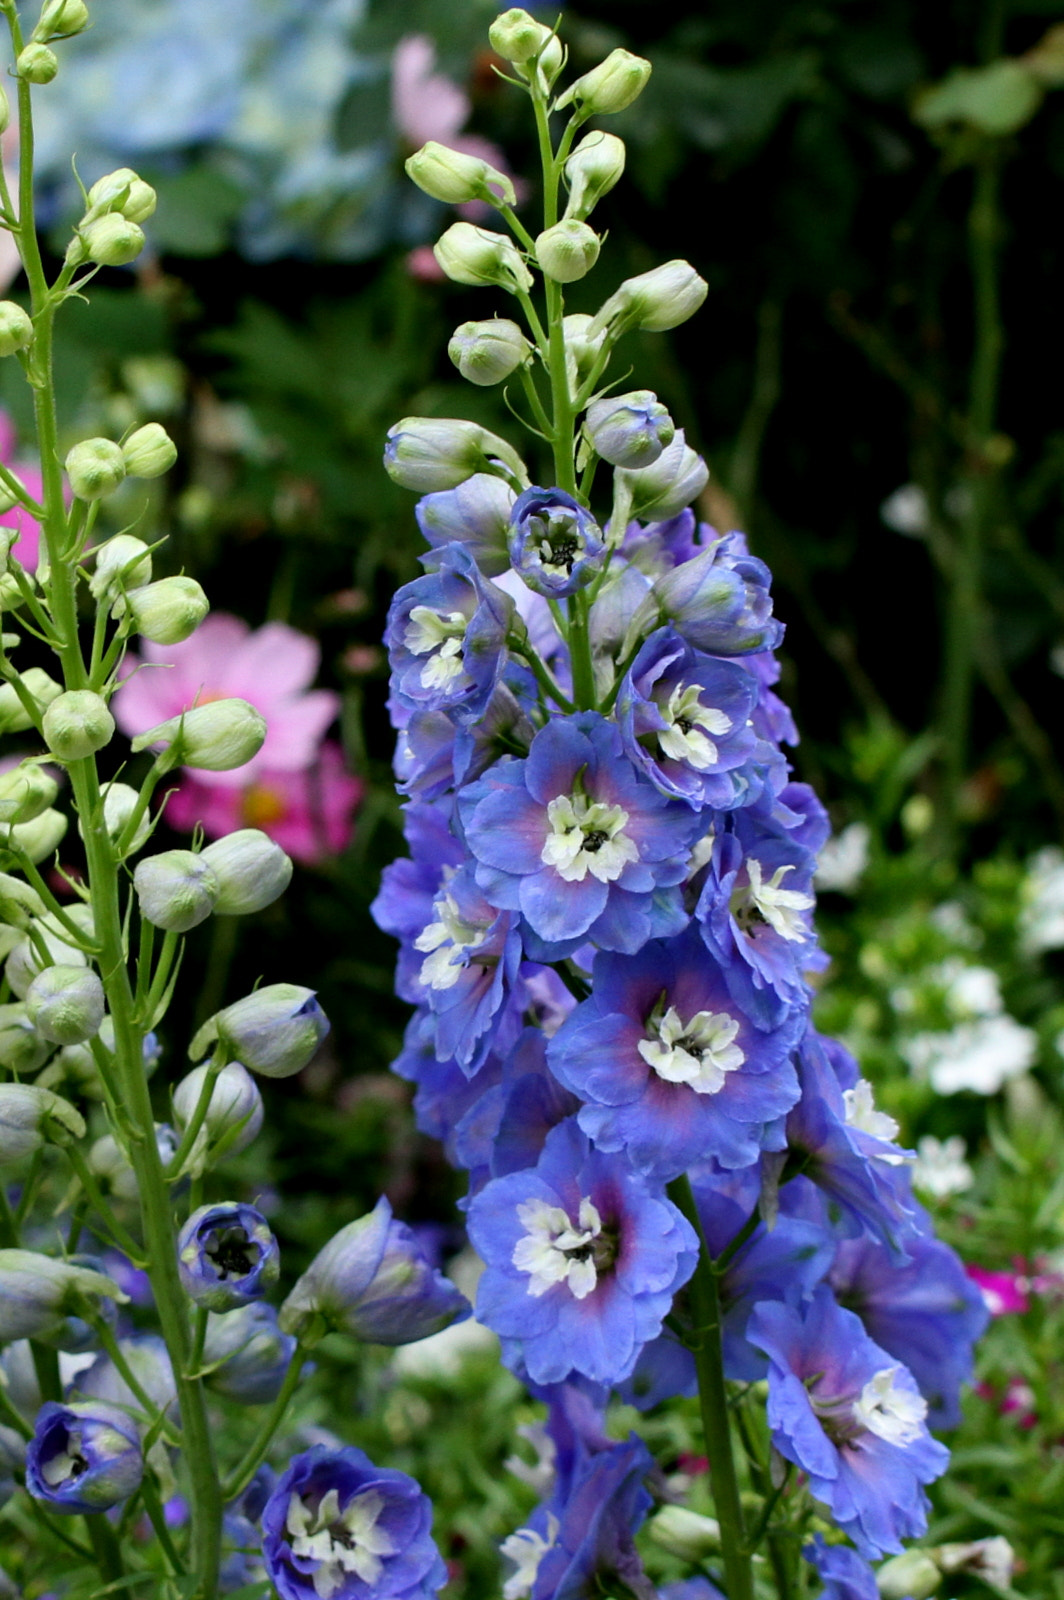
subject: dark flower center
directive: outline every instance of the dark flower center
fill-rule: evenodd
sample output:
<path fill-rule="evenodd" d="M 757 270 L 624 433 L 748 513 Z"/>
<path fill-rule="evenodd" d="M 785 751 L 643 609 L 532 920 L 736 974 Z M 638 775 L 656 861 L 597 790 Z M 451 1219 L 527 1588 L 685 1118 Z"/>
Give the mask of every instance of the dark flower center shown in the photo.
<path fill-rule="evenodd" d="M 228 1277 L 240 1278 L 248 1275 L 257 1266 L 261 1252 L 258 1245 L 248 1238 L 246 1230 L 240 1226 L 233 1226 L 228 1228 L 212 1230 L 205 1241 L 204 1253 L 215 1266 L 219 1277 L 223 1281 Z"/>
<path fill-rule="evenodd" d="M 588 853 L 596 853 L 610 837 L 608 833 L 599 829 L 594 829 L 585 834 L 583 850 Z"/>

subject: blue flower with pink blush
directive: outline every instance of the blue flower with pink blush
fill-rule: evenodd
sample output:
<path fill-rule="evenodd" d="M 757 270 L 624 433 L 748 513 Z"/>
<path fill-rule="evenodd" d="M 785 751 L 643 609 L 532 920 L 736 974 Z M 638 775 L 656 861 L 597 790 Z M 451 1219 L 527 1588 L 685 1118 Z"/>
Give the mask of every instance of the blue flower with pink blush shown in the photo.
<path fill-rule="evenodd" d="M 500 1336 L 506 1365 L 523 1368 L 535 1384 L 558 1383 L 576 1372 L 598 1383 L 615 1384 L 630 1373 L 644 1344 L 658 1335 L 676 1292 L 693 1272 L 698 1248 L 695 1231 L 671 1202 L 655 1194 L 623 1159 L 595 1151 L 572 1119 L 549 1132 L 537 1166 L 491 1180 L 470 1204 L 467 1223 L 471 1241 L 486 1265 L 478 1288 L 477 1317 Z"/>
<path fill-rule="evenodd" d="M 779 1302 L 758 1304 L 750 1317 L 746 1336 L 768 1356 L 768 1420 L 775 1449 L 807 1475 L 811 1494 L 829 1508 L 836 1522 L 866 1559 L 902 1551 L 902 1539 L 920 1536 L 926 1530 L 928 1502 L 923 1486 L 943 1474 L 950 1454 L 927 1430 L 927 1405 L 909 1371 L 869 1338 L 858 1316 L 839 1307 L 827 1286 L 819 1287 L 805 1311 Z"/>
<path fill-rule="evenodd" d="M 606 949 L 635 951 L 649 938 L 680 930 L 687 920 L 677 892 L 669 892 L 685 878 L 689 849 L 705 823 L 688 805 L 665 798 L 625 757 L 618 728 L 593 711 L 554 719 L 536 735 L 527 758 L 504 760 L 459 794 L 459 812 L 466 841 L 477 862 L 476 878 L 488 901 L 501 909 L 520 911 L 525 925 L 525 950 L 535 960 L 560 959 L 588 940 Z"/>
<path fill-rule="evenodd" d="M 592 995 L 566 1020 L 548 1047 L 548 1062 L 558 1079 L 586 1102 L 578 1121 L 599 1149 L 624 1152 L 636 1170 L 663 1182 L 675 1178 L 696 1161 L 714 1157 L 727 1167 L 743 1167 L 755 1162 L 762 1148 L 783 1148 L 784 1138 L 779 1120 L 797 1101 L 800 1086 L 789 1058 L 806 1024 L 798 1012 L 787 1013 L 778 1027 L 765 1031 L 756 1027 L 731 997 L 725 973 L 693 930 L 672 940 L 651 942 L 635 956 L 601 953 L 595 959 Z"/>

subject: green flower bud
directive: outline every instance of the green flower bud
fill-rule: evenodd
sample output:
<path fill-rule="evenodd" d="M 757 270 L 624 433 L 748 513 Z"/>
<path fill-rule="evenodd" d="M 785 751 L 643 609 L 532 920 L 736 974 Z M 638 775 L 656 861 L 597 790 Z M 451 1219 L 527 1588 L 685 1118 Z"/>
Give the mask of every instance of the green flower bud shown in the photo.
<path fill-rule="evenodd" d="M 926 1552 L 916 1549 L 910 1549 L 884 1563 L 876 1572 L 876 1585 L 883 1600 L 930 1600 L 940 1586 L 942 1575 L 938 1567 Z"/>
<path fill-rule="evenodd" d="M 112 781 L 101 786 L 105 829 L 113 842 L 117 841 L 139 802 L 139 792 L 130 785 L 117 781 Z M 131 855 L 137 852 L 147 840 L 152 830 L 152 817 L 146 809 L 142 815 L 132 839 L 123 854 Z"/>
<path fill-rule="evenodd" d="M 598 235 L 584 222 L 568 219 L 561 221 L 538 235 L 536 242 L 536 258 L 546 276 L 557 282 L 566 283 L 576 281 L 586 275 L 597 261 L 601 245 Z"/>
<path fill-rule="evenodd" d="M 21 1074 L 32 1073 L 42 1066 L 55 1047 L 35 1029 L 23 1003 L 0 1005 L 0 1065 L 9 1071 Z M 5 1129 L 6 1118 L 4 1104 L 5 1090 L 17 1086 L 0 1085 L 0 1161 L 19 1157 L 4 1154 L 8 1147 Z"/>
<path fill-rule="evenodd" d="M 67 830 L 68 821 L 65 815 L 55 809 L 47 809 L 31 822 L 12 826 L 9 832 L 0 833 L 0 861 L 10 864 L 16 864 L 16 857 L 4 851 L 4 846 L 9 843 L 35 865 L 53 855 Z"/>
<path fill-rule="evenodd" d="M 589 314 L 577 313 L 563 317 L 563 328 L 567 371 L 571 396 L 575 400 L 581 385 L 591 372 L 599 356 L 606 337 L 604 329 L 592 335 L 590 331 L 593 319 Z"/>
<path fill-rule="evenodd" d="M 0 357 L 8 356 L 28 346 L 32 340 L 34 332 L 32 320 L 24 308 L 13 301 L 0 301 Z"/>
<path fill-rule="evenodd" d="M 177 448 L 164 428 L 159 423 L 149 423 L 134 431 L 121 447 L 127 475 L 148 479 L 165 474 L 174 464 L 177 458 Z"/>
<path fill-rule="evenodd" d="M 242 829 L 227 835 L 206 848 L 200 859 L 208 864 L 215 874 L 218 888 L 214 909 L 217 914 L 238 915 L 254 913 L 273 903 L 287 888 L 293 873 L 292 861 L 278 844 L 262 831 L 255 829 Z"/>
<path fill-rule="evenodd" d="M 130 224 L 138 224 L 150 218 L 155 212 L 157 205 L 157 191 L 149 184 L 137 176 L 130 185 L 128 195 L 119 208 L 121 214 Z"/>
<path fill-rule="evenodd" d="M 49 964 L 87 966 L 87 955 L 70 941 L 70 935 L 50 914 L 38 920 L 35 940 L 23 939 L 12 949 L 7 958 L 5 972 L 10 988 L 19 999 L 25 999 L 34 978 Z M 91 938 L 93 930 L 91 908 L 84 905 L 74 905 L 65 914 Z M 45 964 L 38 948 L 40 942 L 48 952 L 49 961 Z"/>
<path fill-rule="evenodd" d="M 708 469 L 703 459 L 686 444 L 684 431 L 678 428 L 669 444 L 649 467 L 633 470 L 618 468 L 615 477 L 615 484 L 630 496 L 630 515 L 646 522 L 667 520 L 686 508 L 700 494 L 708 479 Z"/>
<path fill-rule="evenodd" d="M 435 244 L 434 253 L 442 270 L 452 280 L 466 285 L 499 287 L 509 293 L 529 291 L 533 284 L 532 275 L 514 243 L 505 236 L 463 221 L 452 224 Z"/>
<path fill-rule="evenodd" d="M 515 63 L 515 71 L 523 78 L 529 81 L 535 77 L 542 93 L 546 94 L 552 87 L 565 63 L 567 52 L 556 34 L 552 34 L 545 42 L 534 62 Z"/>
<path fill-rule="evenodd" d="M 130 617 L 141 636 L 155 643 L 166 645 L 180 643 L 192 635 L 210 610 L 208 599 L 200 584 L 190 577 L 172 576 L 136 589 L 128 597 L 123 608 Z"/>
<path fill-rule="evenodd" d="M 406 160 L 405 169 L 412 181 L 424 192 L 434 198 L 449 204 L 459 204 L 475 200 L 493 202 L 500 199 L 511 207 L 517 201 L 512 179 L 482 159 L 453 149 L 434 140 L 430 141 Z"/>
<path fill-rule="evenodd" d="M 673 260 L 625 281 L 596 314 L 592 325 L 595 332 L 608 328 L 618 331 L 626 327 L 635 326 L 647 331 L 666 331 L 681 324 L 697 311 L 706 297 L 708 285 L 687 261 Z"/>
<path fill-rule="evenodd" d="M 392 480 L 401 486 L 422 494 L 456 487 L 476 472 L 515 476 L 523 485 L 528 483 L 527 469 L 511 445 L 475 423 L 461 419 L 407 417 L 387 431 L 384 466 Z"/>
<path fill-rule="evenodd" d="M 243 766 L 257 754 L 266 737 L 267 725 L 260 712 L 244 700 L 233 697 L 195 707 L 136 737 L 131 743 L 134 753 L 156 745 L 169 746 L 173 765 L 182 764 L 195 769 L 226 772 Z"/>
<path fill-rule="evenodd" d="M 0 84 L 0 133 L 5 132 L 10 125 L 11 117 L 9 100 L 5 89 Z"/>
<path fill-rule="evenodd" d="M 210 1146 L 225 1139 L 225 1154 L 234 1154 L 248 1147 L 261 1129 L 264 1114 L 261 1093 L 247 1069 L 238 1062 L 230 1062 L 217 1074 L 201 1129 L 202 1155 L 206 1156 Z M 172 1094 L 176 1127 L 183 1132 L 193 1118 L 210 1069 L 204 1064 L 194 1068 L 176 1086 Z"/>
<path fill-rule="evenodd" d="M 18 76 L 34 85 L 45 85 L 54 80 L 58 71 L 58 60 L 53 51 L 41 43 L 31 42 L 20 53 L 16 62 L 16 72 Z"/>
<path fill-rule="evenodd" d="M 101 695 L 87 690 L 75 690 L 62 693 L 53 700 L 44 714 L 42 725 L 45 740 L 52 754 L 64 761 L 80 760 L 107 746 L 114 734 L 116 723 Z"/>
<path fill-rule="evenodd" d="M 0 824 L 20 824 L 32 821 L 53 804 L 58 794 L 58 784 L 36 761 L 24 761 L 17 767 L 0 774 Z"/>
<path fill-rule="evenodd" d="M 719 1554 L 721 1547 L 721 1533 L 718 1521 L 678 1505 L 663 1505 L 648 1526 L 649 1537 L 657 1544 L 690 1565 L 699 1564 L 708 1557 Z"/>
<path fill-rule="evenodd" d="M 188 1054 L 195 1061 L 217 1040 L 224 1046 L 231 1058 L 238 1060 L 250 1070 L 269 1077 L 280 1078 L 291 1076 L 306 1066 L 329 1031 L 329 1023 L 311 990 L 297 985 L 282 983 L 263 987 L 210 1018 L 194 1037 Z"/>
<path fill-rule="evenodd" d="M 83 0 L 45 0 L 40 17 L 31 37 L 35 41 L 44 42 L 72 37 L 82 32 L 89 24 L 89 13 Z"/>
<path fill-rule="evenodd" d="M 631 105 L 646 85 L 652 70 L 650 62 L 618 47 L 596 67 L 575 81 L 558 100 L 556 110 L 572 104 L 585 116 L 616 113 Z"/>
<path fill-rule="evenodd" d="M 147 858 L 139 863 L 134 872 L 134 882 L 142 916 L 150 923 L 171 932 L 186 933 L 206 919 L 214 909 L 218 894 L 218 881 L 215 872 L 203 856 L 186 850 L 177 849 Z"/>
<path fill-rule="evenodd" d="M 565 213 L 565 218 L 581 221 L 586 219 L 600 199 L 617 184 L 625 169 L 626 153 L 624 142 L 613 134 L 599 130 L 587 133 L 567 159 L 564 170 L 570 193 Z"/>
<path fill-rule="evenodd" d="M 87 967 L 75 965 L 58 965 L 44 968 L 32 982 L 26 996 L 27 1014 L 41 1035 L 59 1045 L 72 1045 L 91 1039 L 98 1031 L 105 1012 L 104 990 L 99 976 Z"/>
<path fill-rule="evenodd" d="M 29 1250 L 3 1248 L 0 1252 L 0 1341 L 48 1337 L 61 1331 L 65 1316 L 82 1311 L 85 1297 L 105 1297 L 125 1304 L 129 1299 L 111 1279 L 95 1271 Z"/>
<path fill-rule="evenodd" d="M 552 30 L 536 20 L 523 8 L 513 7 L 497 16 L 489 29 L 489 39 L 492 49 L 502 58 L 514 63 L 525 63 L 538 55 L 553 36 Z"/>
<path fill-rule="evenodd" d="M 119 212 L 109 212 L 81 229 L 81 239 L 89 259 L 102 266 L 121 266 L 130 264 L 144 250 L 145 238 L 142 229 Z"/>
<path fill-rule="evenodd" d="M 20 928 L 27 928 L 31 917 L 44 915 L 44 904 L 36 890 L 22 879 L 0 871 L 0 923 Z"/>
<path fill-rule="evenodd" d="M 0 734 L 4 734 L 24 731 L 33 726 L 33 720 L 11 684 L 3 682 L 0 686 Z M 31 667 L 20 674 L 22 685 L 36 704 L 40 715 L 64 691 L 42 668 Z"/>
<path fill-rule="evenodd" d="M 87 1164 L 91 1172 L 100 1182 L 105 1192 L 124 1200 L 137 1200 L 139 1192 L 136 1174 L 125 1153 L 111 1134 L 105 1134 L 95 1141 L 88 1151 Z M 166 1124 L 155 1122 L 154 1127 L 157 1149 L 164 1168 L 168 1166 L 177 1149 L 178 1142 L 174 1130 Z"/>
<path fill-rule="evenodd" d="M 66 471 L 74 494 L 83 500 L 90 501 L 111 494 L 125 478 L 126 471 L 121 448 L 112 441 L 102 438 L 92 438 L 79 443 L 68 452 L 65 462 Z"/>
<path fill-rule="evenodd" d="M 148 546 L 140 539 L 128 534 L 118 534 L 95 548 L 95 569 L 90 580 L 90 592 L 96 600 L 110 600 L 122 592 L 140 588 L 151 582 L 152 573 L 152 557 Z"/>
<path fill-rule="evenodd" d="M 531 356 L 532 347 L 517 324 L 507 319 L 496 319 L 466 322 L 456 329 L 448 345 L 448 354 L 462 376 L 472 383 L 482 386 L 497 384 L 509 376 Z"/>

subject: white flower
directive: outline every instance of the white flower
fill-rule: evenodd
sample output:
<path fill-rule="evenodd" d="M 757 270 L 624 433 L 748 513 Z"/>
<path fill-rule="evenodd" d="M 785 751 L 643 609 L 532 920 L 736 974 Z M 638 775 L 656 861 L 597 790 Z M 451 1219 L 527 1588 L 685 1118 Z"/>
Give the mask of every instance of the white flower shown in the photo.
<path fill-rule="evenodd" d="M 620 877 L 628 863 L 639 859 L 639 848 L 623 831 L 629 817 L 623 807 L 588 800 L 584 795 L 559 796 L 549 802 L 546 812 L 551 829 L 542 847 L 541 858 L 546 865 L 553 867 L 566 882 L 583 881 L 589 872 L 602 883 L 612 882 Z"/>
<path fill-rule="evenodd" d="M 412 607 L 404 632 L 403 642 L 413 655 L 427 655 L 428 659 L 420 674 L 421 685 L 426 688 L 447 688 L 463 673 L 462 646 L 469 621 L 461 611 L 437 612 L 424 604 Z"/>
<path fill-rule="evenodd" d="M 819 855 L 814 881 L 819 890 L 853 894 L 867 866 L 869 857 L 870 829 L 864 822 L 854 822 L 826 842 Z"/>
<path fill-rule="evenodd" d="M 345 1574 L 353 1572 L 364 1583 L 371 1586 L 377 1583 L 383 1571 L 382 1557 L 397 1552 L 389 1533 L 376 1526 L 384 1505 L 384 1498 L 377 1490 L 369 1489 L 353 1496 L 341 1514 L 337 1489 L 329 1489 L 315 1510 L 311 1510 L 298 1493 L 291 1494 L 286 1519 L 286 1530 L 293 1555 L 318 1561 L 321 1565 L 314 1571 L 312 1581 L 319 1600 L 327 1600 L 345 1585 Z"/>
<path fill-rule="evenodd" d="M 724 1086 L 726 1074 L 739 1068 L 745 1061 L 745 1053 L 734 1041 L 739 1030 L 739 1022 L 729 1014 L 699 1011 L 685 1024 L 672 1005 L 660 1015 L 660 1004 L 646 1021 L 650 1037 L 638 1041 L 638 1052 L 659 1077 L 668 1082 L 687 1084 L 699 1094 L 714 1094 Z"/>
<path fill-rule="evenodd" d="M 875 1108 L 872 1087 L 866 1080 L 859 1080 L 853 1088 L 844 1091 L 845 1118 L 847 1125 L 885 1142 L 895 1142 L 900 1130 L 899 1125 L 892 1116 Z M 875 1157 L 891 1165 L 900 1165 L 908 1159 L 906 1155 L 899 1153 L 877 1152 Z"/>
<path fill-rule="evenodd" d="M 500 1547 L 501 1553 L 515 1564 L 516 1569 L 507 1580 L 503 1588 L 503 1600 L 524 1600 L 531 1594 L 542 1558 L 554 1543 L 559 1527 L 558 1519 L 548 1512 L 546 1540 L 530 1528 L 519 1529 L 505 1540 Z"/>
<path fill-rule="evenodd" d="M 1048 950 L 1064 947 L 1064 854 L 1059 847 L 1051 846 L 1038 852 L 1030 861 L 1021 893 L 1024 904 L 1020 914 L 1019 929 L 1021 947 L 1028 955 L 1036 955 Z"/>
<path fill-rule="evenodd" d="M 895 1366 L 880 1370 L 865 1384 L 853 1405 L 853 1416 L 859 1425 L 891 1444 L 905 1447 L 920 1437 L 928 1409 L 927 1403 L 922 1396 L 909 1389 L 895 1386 L 895 1379 L 901 1368 Z"/>
<path fill-rule="evenodd" d="M 602 1218 L 589 1196 L 580 1200 L 577 1224 L 573 1224 L 565 1210 L 541 1200 L 522 1201 L 517 1207 L 517 1213 L 526 1233 L 516 1244 L 512 1253 L 513 1264 L 530 1278 L 528 1293 L 537 1299 L 557 1284 L 564 1283 L 576 1299 L 582 1300 L 592 1293 L 597 1283 L 596 1244 L 603 1232 Z"/>
<path fill-rule="evenodd" d="M 915 538 L 926 538 L 930 522 L 929 506 L 925 492 L 918 485 L 910 483 L 899 487 L 880 504 L 880 516 L 884 524 L 896 532 Z"/>
<path fill-rule="evenodd" d="M 658 744 L 664 756 L 689 765 L 700 771 L 706 770 L 717 764 L 719 757 L 718 748 L 707 735 L 724 735 L 732 728 L 732 720 L 719 709 L 705 706 L 699 699 L 700 684 L 674 687 L 667 706 L 659 707 L 667 726 L 658 733 Z"/>
<path fill-rule="evenodd" d="M 995 1094 L 1006 1081 L 1027 1071 L 1033 1063 L 1037 1050 L 1037 1036 L 1032 1030 L 1022 1026 L 1006 1014 L 961 1024 L 948 1032 L 918 1034 L 902 1044 L 899 1049 L 915 1074 L 928 1077 L 935 1092 L 945 1095 L 967 1090 L 986 1095 Z"/>
<path fill-rule="evenodd" d="M 732 893 L 730 910 L 744 931 L 749 933 L 751 921 L 756 920 L 769 925 L 781 937 L 790 942 L 805 942 L 809 937 L 809 932 L 800 919 L 801 913 L 813 909 L 815 898 L 807 893 L 782 887 L 783 876 L 794 869 L 793 864 L 778 867 L 770 879 L 764 881 L 761 861 L 751 857 L 744 862 L 749 884 L 736 886 Z"/>
<path fill-rule="evenodd" d="M 972 1170 L 965 1160 L 966 1144 L 962 1136 L 954 1135 L 942 1141 L 931 1135 L 924 1135 L 917 1142 L 917 1158 L 912 1168 L 912 1180 L 915 1188 L 938 1198 L 967 1190 L 975 1180 Z"/>

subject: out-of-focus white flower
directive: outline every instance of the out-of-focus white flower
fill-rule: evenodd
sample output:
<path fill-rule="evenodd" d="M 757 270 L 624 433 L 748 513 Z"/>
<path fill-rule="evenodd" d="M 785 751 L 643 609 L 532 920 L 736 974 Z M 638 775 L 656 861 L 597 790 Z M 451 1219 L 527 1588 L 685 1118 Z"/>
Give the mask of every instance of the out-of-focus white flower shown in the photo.
<path fill-rule="evenodd" d="M 554 1441 L 548 1432 L 544 1423 L 536 1422 L 519 1425 L 516 1432 L 530 1444 L 537 1459 L 531 1464 L 515 1453 L 505 1460 L 504 1465 L 508 1471 L 534 1491 L 541 1500 L 546 1498 L 555 1481 L 557 1449 Z"/>
<path fill-rule="evenodd" d="M 944 1573 L 968 1572 L 977 1575 L 986 1583 L 1001 1589 L 1010 1589 L 1015 1562 L 1015 1554 L 1008 1540 L 1001 1535 L 968 1543 L 946 1544 L 933 1553 L 938 1564 Z"/>
<path fill-rule="evenodd" d="M 998 975 L 988 967 L 961 964 L 963 963 L 948 963 L 951 970 L 946 982 L 945 1003 L 951 1014 L 960 1022 L 981 1017 L 993 1017 L 1002 1014 L 1003 1006 Z"/>
<path fill-rule="evenodd" d="M 1064 947 L 1064 854 L 1059 847 L 1049 846 L 1039 851 L 1031 858 L 1021 892 L 1023 903 L 1019 924 L 1020 944 L 1025 953 L 1035 955 L 1045 951 Z"/>
<path fill-rule="evenodd" d="M 869 857 L 870 830 L 867 824 L 854 821 L 827 842 L 820 853 L 814 879 L 817 890 L 853 894 L 867 866 Z"/>
<path fill-rule="evenodd" d="M 454 1323 L 429 1337 L 398 1347 L 392 1359 L 391 1368 L 398 1378 L 410 1377 L 449 1380 L 458 1376 L 466 1360 L 498 1351 L 498 1338 L 492 1331 L 471 1317 L 460 1323 Z M 475 1301 L 477 1284 L 484 1265 L 472 1247 L 467 1247 L 449 1264 L 448 1274 L 470 1301 Z"/>
<path fill-rule="evenodd" d="M 880 507 L 880 516 L 884 524 L 896 532 L 915 538 L 925 538 L 928 532 L 930 519 L 928 502 L 924 491 L 918 485 L 910 483 L 899 487 L 884 500 Z"/>
<path fill-rule="evenodd" d="M 924 1135 L 917 1141 L 917 1159 L 911 1168 L 913 1187 L 938 1199 L 970 1188 L 975 1178 L 965 1158 L 967 1151 L 964 1139 L 956 1134 L 942 1141 L 931 1135 Z"/>
<path fill-rule="evenodd" d="M 1037 1037 L 1033 1030 L 1022 1026 L 1006 1013 L 960 1024 L 948 1032 L 927 1032 L 916 1035 L 898 1047 L 915 1075 L 927 1077 L 936 1092 L 944 1095 L 966 1090 L 985 1095 L 995 1094 L 1006 1081 L 1027 1071 L 1033 1063 L 1037 1049 Z"/>
<path fill-rule="evenodd" d="M 983 942 L 982 932 L 972 924 L 963 906 L 958 901 L 946 901 L 935 907 L 929 914 L 928 921 L 940 932 L 944 934 L 957 944 L 966 948 L 978 948 Z"/>

